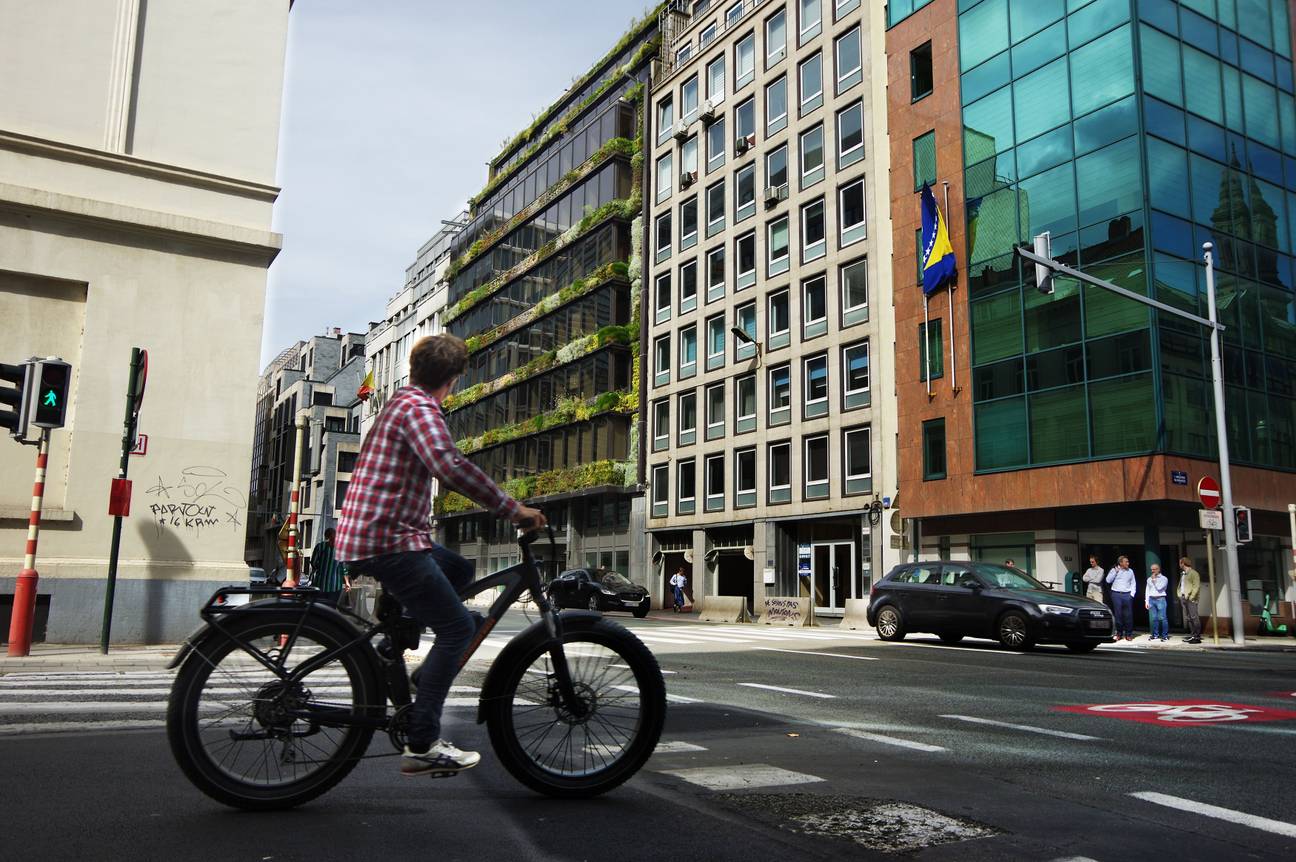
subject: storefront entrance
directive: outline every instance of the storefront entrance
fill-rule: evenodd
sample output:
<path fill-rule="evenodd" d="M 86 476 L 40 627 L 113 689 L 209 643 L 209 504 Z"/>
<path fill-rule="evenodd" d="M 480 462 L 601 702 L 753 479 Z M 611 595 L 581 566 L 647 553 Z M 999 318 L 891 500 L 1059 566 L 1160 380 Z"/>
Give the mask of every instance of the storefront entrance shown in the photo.
<path fill-rule="evenodd" d="M 844 611 L 846 598 L 862 598 L 862 580 L 855 558 L 855 547 L 853 542 L 812 543 L 812 578 L 814 586 L 816 612 L 827 614 L 840 614 Z"/>

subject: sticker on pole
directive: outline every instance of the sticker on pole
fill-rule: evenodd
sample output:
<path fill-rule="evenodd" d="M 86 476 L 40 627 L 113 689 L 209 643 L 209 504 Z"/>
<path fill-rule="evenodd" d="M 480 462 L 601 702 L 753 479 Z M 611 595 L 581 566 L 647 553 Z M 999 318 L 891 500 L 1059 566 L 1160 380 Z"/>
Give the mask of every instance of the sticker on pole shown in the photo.
<path fill-rule="evenodd" d="M 1093 715 L 1164 726 L 1194 726 L 1243 722 L 1264 722 L 1296 720 L 1296 711 L 1249 705 L 1210 701 L 1179 700 L 1173 701 L 1056 706 L 1054 710 L 1087 715 Z"/>

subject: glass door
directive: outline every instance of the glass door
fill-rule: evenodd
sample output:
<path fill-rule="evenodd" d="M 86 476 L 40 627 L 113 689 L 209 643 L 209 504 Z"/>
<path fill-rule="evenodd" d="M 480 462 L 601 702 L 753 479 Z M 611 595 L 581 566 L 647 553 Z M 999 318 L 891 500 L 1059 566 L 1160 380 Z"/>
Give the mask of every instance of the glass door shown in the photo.
<path fill-rule="evenodd" d="M 858 597 L 859 579 L 855 564 L 855 550 L 852 542 L 818 543 L 813 545 L 812 562 L 816 612 L 832 615 L 844 613 L 845 599 Z"/>

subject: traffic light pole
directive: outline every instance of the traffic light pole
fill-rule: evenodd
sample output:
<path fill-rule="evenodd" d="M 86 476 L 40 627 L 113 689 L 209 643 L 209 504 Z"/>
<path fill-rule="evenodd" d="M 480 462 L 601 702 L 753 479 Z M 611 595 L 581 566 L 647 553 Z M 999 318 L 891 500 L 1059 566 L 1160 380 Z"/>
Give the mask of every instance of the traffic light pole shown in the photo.
<path fill-rule="evenodd" d="M 131 359 L 118 478 L 127 479 L 130 453 L 135 441 L 138 373 L 143 360 L 141 348 L 132 348 Z M 122 526 L 122 515 L 115 515 L 114 520 L 108 567 L 106 590 L 101 630 L 100 645 L 101 654 L 109 653 L 109 646 Z"/>
<path fill-rule="evenodd" d="M 49 446 L 50 430 L 43 427 L 40 435 L 34 482 L 32 505 L 23 568 L 17 577 L 9 635 L 8 655 L 12 657 L 24 657 L 29 655 L 34 619 L 39 576 L 35 566 L 35 562 L 41 518 Z"/>
<path fill-rule="evenodd" d="M 1221 477 L 1222 503 L 1224 509 L 1225 557 L 1233 641 L 1242 645 L 1245 640 L 1232 494 L 1225 414 L 1225 403 L 1218 333 L 1225 328 L 1217 321 L 1212 244 L 1208 242 L 1203 244 L 1207 280 L 1208 318 L 1204 318 L 1087 274 L 1045 256 L 1018 246 L 1015 251 L 1019 256 L 1036 264 L 1036 280 L 1041 289 L 1052 275 L 1060 274 L 1114 293 L 1180 318 L 1194 322 L 1210 331 L 1212 359 L 1212 373 Z M 1212 607 L 1212 616 L 1217 615 L 1218 607 Z M 1036 247 L 1041 248 L 1040 238 L 1036 237 Z M 1042 247 L 1048 248 L 1046 239 Z"/>

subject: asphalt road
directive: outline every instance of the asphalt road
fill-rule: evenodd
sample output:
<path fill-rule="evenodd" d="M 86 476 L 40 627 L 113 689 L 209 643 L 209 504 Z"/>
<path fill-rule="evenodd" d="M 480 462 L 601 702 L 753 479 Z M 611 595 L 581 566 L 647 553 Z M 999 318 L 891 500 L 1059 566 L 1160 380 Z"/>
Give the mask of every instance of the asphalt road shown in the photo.
<path fill-rule="evenodd" d="M 914 852 L 915 859 L 1115 860 L 1141 856 L 1196 860 L 1296 858 L 1296 654 L 1102 649 L 1087 657 L 1047 648 L 1021 655 L 972 641 L 953 649 L 924 637 L 889 645 L 857 633 L 725 627 L 624 618 L 658 653 L 672 699 L 663 747 L 631 783 L 598 801 L 562 802 L 536 797 L 517 784 L 495 761 L 483 728 L 472 723 L 471 695 L 448 709 L 446 735 L 485 754 L 482 766 L 453 780 L 402 779 L 391 755 L 367 759 L 338 789 L 295 812 L 251 815 L 226 811 L 191 788 L 172 764 L 156 711 L 156 684 L 144 674 L 120 690 L 102 679 L 0 677 L 0 804 L 8 815 L 1 857 L 36 859 L 350 859 L 380 853 L 392 858 L 577 860 L 897 858 L 856 842 L 887 846 L 931 836 L 945 815 L 951 841 Z M 1086 706 L 1199 700 L 1209 705 L 1092 711 Z M 490 650 L 457 681 L 467 693 L 479 684 Z M 386 740 L 376 737 L 370 755 L 390 755 Z M 147 729 L 113 731 L 102 728 L 132 722 Z M 508 617 L 499 630 L 516 631 L 522 620 Z M 888 807 L 892 802 L 921 808 L 916 812 Z"/>

